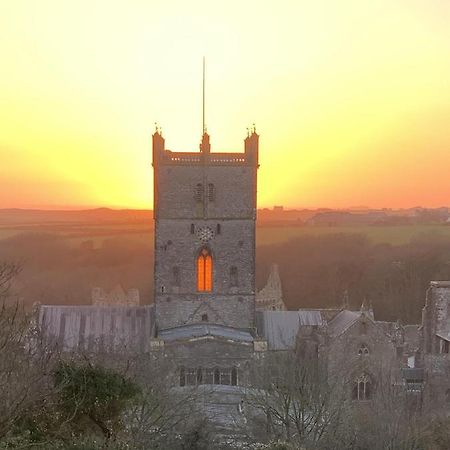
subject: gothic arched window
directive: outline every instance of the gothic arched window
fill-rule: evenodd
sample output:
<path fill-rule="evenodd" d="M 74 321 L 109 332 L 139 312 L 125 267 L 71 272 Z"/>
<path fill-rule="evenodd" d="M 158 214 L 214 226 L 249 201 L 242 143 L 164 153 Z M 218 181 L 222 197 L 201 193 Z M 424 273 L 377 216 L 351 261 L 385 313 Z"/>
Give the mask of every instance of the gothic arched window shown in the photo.
<path fill-rule="evenodd" d="M 238 375 L 236 367 L 233 367 L 231 371 L 231 385 L 236 386 L 237 386 L 238 382 Z"/>
<path fill-rule="evenodd" d="M 359 347 L 358 354 L 360 356 L 365 356 L 369 355 L 369 351 L 368 347 L 364 344 L 363 344 Z"/>
<path fill-rule="evenodd" d="M 180 370 L 180 386 L 185 386 L 186 384 L 185 371 L 184 367 L 181 367 Z"/>
<path fill-rule="evenodd" d="M 355 379 L 353 387 L 353 399 L 362 401 L 371 399 L 372 393 L 372 385 L 370 377 L 366 374 L 362 374 L 362 375 Z"/>
<path fill-rule="evenodd" d="M 195 188 L 194 195 L 195 200 L 198 202 L 202 202 L 203 200 L 203 192 L 204 194 L 203 185 L 200 183 L 198 183 Z"/>
<path fill-rule="evenodd" d="M 174 286 L 180 286 L 180 270 L 178 266 L 174 266 L 172 269 L 173 283 Z"/>
<path fill-rule="evenodd" d="M 211 292 L 212 288 L 212 274 L 213 264 L 212 257 L 208 249 L 204 248 L 200 253 L 197 259 L 197 290 L 200 292 Z"/>
<path fill-rule="evenodd" d="M 238 285 L 238 270 L 236 266 L 232 266 L 230 269 L 230 286 L 233 287 L 237 287 Z"/>
<path fill-rule="evenodd" d="M 209 183 L 208 186 L 208 201 L 211 202 L 215 201 L 215 187 L 213 183 Z"/>
<path fill-rule="evenodd" d="M 202 368 L 198 368 L 197 371 L 197 375 L 196 380 L 197 384 L 203 384 L 203 372 Z"/>

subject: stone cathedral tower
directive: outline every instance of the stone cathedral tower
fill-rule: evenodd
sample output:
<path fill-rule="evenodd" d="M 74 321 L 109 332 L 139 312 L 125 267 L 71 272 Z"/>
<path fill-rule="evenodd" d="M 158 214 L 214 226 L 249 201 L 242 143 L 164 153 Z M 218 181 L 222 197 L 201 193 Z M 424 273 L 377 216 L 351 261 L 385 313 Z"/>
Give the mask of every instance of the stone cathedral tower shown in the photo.
<path fill-rule="evenodd" d="M 211 153 L 209 135 L 203 134 L 199 152 L 174 152 L 165 149 L 165 141 L 158 129 L 153 136 L 155 251 L 154 287 L 155 291 L 156 323 L 158 331 L 174 327 L 198 323 L 206 323 L 251 330 L 255 325 L 255 233 L 258 156 L 258 136 L 254 129 L 244 142 L 246 150 L 242 153 Z"/>

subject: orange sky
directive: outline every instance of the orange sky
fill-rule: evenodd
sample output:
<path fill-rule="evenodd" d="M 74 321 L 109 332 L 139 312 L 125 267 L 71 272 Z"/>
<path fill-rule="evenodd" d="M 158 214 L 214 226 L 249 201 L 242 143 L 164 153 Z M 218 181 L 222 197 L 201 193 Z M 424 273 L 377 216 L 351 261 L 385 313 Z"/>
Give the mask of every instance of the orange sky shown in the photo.
<path fill-rule="evenodd" d="M 89 206 L 152 208 L 152 180 L 150 138 L 155 120 L 161 124 L 168 148 L 178 151 L 197 149 L 201 130 L 201 56 L 207 57 L 207 123 L 214 151 L 242 151 L 246 127 L 255 121 L 261 137 L 261 164 L 258 193 L 260 207 L 282 204 L 288 207 L 341 207 L 363 205 L 375 207 L 450 206 L 450 3 L 446 0 L 379 0 L 372 2 L 357 0 L 204 1 L 92 0 L 18 0 L 0 2 L 0 207 L 69 208 Z"/>

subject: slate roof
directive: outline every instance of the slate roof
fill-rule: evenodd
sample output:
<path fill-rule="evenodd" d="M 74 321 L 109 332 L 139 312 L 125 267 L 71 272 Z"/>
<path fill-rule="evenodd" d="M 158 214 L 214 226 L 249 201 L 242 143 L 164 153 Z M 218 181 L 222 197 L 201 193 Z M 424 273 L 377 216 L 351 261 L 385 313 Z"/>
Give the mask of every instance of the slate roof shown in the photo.
<path fill-rule="evenodd" d="M 269 350 L 286 350 L 294 347 L 296 338 L 300 324 L 300 316 L 298 311 L 262 311 L 257 313 L 257 324 L 258 334 L 265 337 L 268 343 Z"/>
<path fill-rule="evenodd" d="M 144 352 L 148 350 L 149 342 L 153 334 L 154 324 L 154 312 L 153 305 L 143 306 L 96 306 L 86 305 L 74 306 L 44 305 L 40 307 L 38 323 L 46 340 L 57 345 L 63 351 L 83 351 L 92 352 L 129 350 L 133 351 Z"/>
<path fill-rule="evenodd" d="M 328 327 L 328 332 L 330 336 L 335 337 L 341 334 L 357 321 L 361 315 L 361 312 L 350 311 L 348 310 L 343 310 L 338 314 L 329 322 Z"/>
<path fill-rule="evenodd" d="M 320 326 L 324 324 L 325 322 L 322 316 L 322 315 L 321 311 L 317 310 L 299 310 L 298 312 L 299 322 L 300 326 Z"/>
<path fill-rule="evenodd" d="M 207 323 L 203 324 L 191 324 L 158 331 L 158 337 L 163 340 L 168 342 L 172 341 L 183 340 L 208 336 L 212 336 L 240 342 L 253 342 L 253 337 L 249 331 L 241 329 L 214 324 L 209 324 Z"/>

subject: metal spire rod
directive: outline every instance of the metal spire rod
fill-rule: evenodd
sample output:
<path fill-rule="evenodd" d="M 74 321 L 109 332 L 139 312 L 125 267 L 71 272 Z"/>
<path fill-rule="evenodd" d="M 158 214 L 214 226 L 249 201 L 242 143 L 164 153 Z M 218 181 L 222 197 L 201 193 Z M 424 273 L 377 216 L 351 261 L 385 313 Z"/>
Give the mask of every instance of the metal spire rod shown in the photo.
<path fill-rule="evenodd" d="M 202 115 L 203 131 L 202 135 L 203 134 L 206 132 L 205 119 L 205 57 L 203 57 L 203 102 Z"/>

